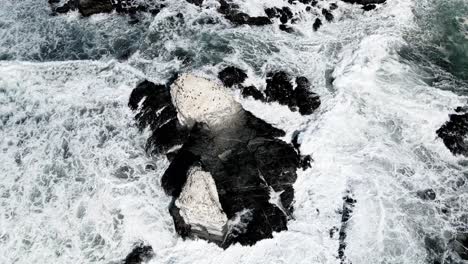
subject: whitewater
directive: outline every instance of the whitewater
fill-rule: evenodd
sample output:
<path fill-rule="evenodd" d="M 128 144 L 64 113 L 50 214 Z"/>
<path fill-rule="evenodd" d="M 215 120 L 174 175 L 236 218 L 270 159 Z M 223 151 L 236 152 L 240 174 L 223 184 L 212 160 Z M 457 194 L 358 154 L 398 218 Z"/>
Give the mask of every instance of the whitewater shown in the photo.
<path fill-rule="evenodd" d="M 275 25 L 260 27 L 242 26 L 234 27 L 215 11 L 216 0 L 205 1 L 206 8 L 200 9 L 183 1 L 169 0 L 163 10 L 155 16 L 143 13 L 138 23 L 129 23 L 129 17 L 113 13 L 81 18 L 77 11 L 53 17 L 45 0 L 0 1 L 0 263 L 119 263 L 139 240 L 151 245 L 156 255 L 148 263 L 344 263 L 467 263 L 455 257 L 450 245 L 460 230 L 468 230 L 468 158 L 452 154 L 435 132 L 447 121 L 454 108 L 468 103 L 468 1 L 391 0 L 371 12 L 363 12 L 360 6 L 340 2 L 333 22 L 324 24 L 317 32 L 312 30 L 313 18 L 303 13 L 294 33 L 281 32 Z M 160 178 L 170 163 L 165 157 L 147 155 L 144 147 L 150 131 L 140 133 L 133 120 L 134 115 L 127 105 L 130 93 L 137 83 L 145 79 L 162 84 L 175 72 L 195 72 L 204 76 L 215 76 L 226 63 L 247 69 L 247 82 L 261 88 L 268 70 L 286 70 L 308 78 L 323 104 L 312 116 L 302 116 L 277 103 L 264 103 L 240 96 L 239 91 L 230 91 L 245 109 L 290 134 L 300 130 L 301 153 L 312 155 L 312 168 L 299 172 L 295 184 L 294 219 L 289 220 L 287 230 L 249 246 L 233 245 L 225 249 L 203 240 L 184 240 L 177 235 L 167 208 L 171 200 L 160 185 Z M 348 193 L 357 201 L 347 228 L 345 259 L 338 258 L 338 232 L 331 232 L 341 227 L 343 198 Z M 264 8 L 282 4 L 280 0 L 236 0 L 240 7 L 251 15 L 259 15 Z M 416 193 L 432 188 L 438 196 L 433 200 L 422 200 Z M 324 0 L 323 5 L 336 2 Z"/>

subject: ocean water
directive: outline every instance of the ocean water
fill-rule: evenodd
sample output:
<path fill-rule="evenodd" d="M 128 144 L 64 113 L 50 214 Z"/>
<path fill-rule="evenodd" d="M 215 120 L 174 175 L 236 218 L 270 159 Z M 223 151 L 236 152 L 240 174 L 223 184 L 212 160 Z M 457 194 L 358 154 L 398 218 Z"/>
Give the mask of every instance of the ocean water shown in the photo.
<path fill-rule="evenodd" d="M 216 0 L 205 0 L 206 9 L 200 9 L 183 1 L 170 0 L 158 16 L 140 15 L 138 24 L 119 14 L 102 14 L 83 19 L 76 13 L 51 17 L 46 0 L 1 0 L 0 19 L 0 263 L 117 263 L 130 252 L 134 244 L 143 241 L 152 246 L 155 253 L 152 263 L 338 263 L 338 235 L 330 236 L 330 230 L 341 225 L 342 197 L 350 192 L 357 201 L 347 231 L 346 263 L 464 263 L 454 254 L 451 246 L 456 234 L 468 231 L 468 160 L 461 156 L 453 156 L 435 133 L 455 107 L 468 104 L 468 2 L 457 0 L 389 0 L 374 11 L 364 12 L 358 7 L 339 2 L 334 21 L 314 32 L 311 28 L 316 16 L 303 13 L 292 35 L 281 31 L 275 25 L 258 28 L 249 26 L 233 27 L 216 12 Z M 294 219 L 290 220 L 287 231 L 279 233 L 250 247 L 235 245 L 225 250 L 203 240 L 182 240 L 176 234 L 167 207 L 170 201 L 158 183 L 169 162 L 165 158 L 147 156 L 143 148 L 149 132 L 140 133 L 133 122 L 133 114 L 127 106 L 129 95 L 138 82 L 145 79 L 161 83 L 174 72 L 194 72 L 215 78 L 218 71 L 228 63 L 246 69 L 249 76 L 247 82 L 262 88 L 267 71 L 284 70 L 308 77 L 322 100 L 322 106 L 312 116 L 303 117 L 278 104 L 265 104 L 240 97 L 237 91 L 231 91 L 246 109 L 291 134 L 300 129 L 301 152 L 313 156 L 312 168 L 300 172 L 295 187 Z M 235 1 L 252 15 L 260 14 L 264 7 L 282 6 L 283 0 Z M 436 200 L 421 200 L 416 193 L 429 188 L 436 192 Z M 320 5 L 336 2 L 324 0 Z"/>

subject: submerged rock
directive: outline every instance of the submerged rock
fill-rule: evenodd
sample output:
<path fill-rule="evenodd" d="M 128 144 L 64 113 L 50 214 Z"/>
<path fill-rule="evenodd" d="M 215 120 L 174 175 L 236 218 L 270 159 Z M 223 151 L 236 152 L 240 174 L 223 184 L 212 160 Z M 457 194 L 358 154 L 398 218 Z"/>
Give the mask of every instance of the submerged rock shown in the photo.
<path fill-rule="evenodd" d="M 433 189 L 425 189 L 427 190 L 423 190 L 419 191 L 416 193 L 418 197 L 424 200 L 435 200 L 436 198 L 436 194 Z"/>
<path fill-rule="evenodd" d="M 184 74 L 175 80 L 172 85 L 157 85 L 144 82 L 137 86 L 130 97 L 129 107 L 138 111 L 136 118 L 138 126 L 150 127 L 154 135 L 158 135 L 164 124 L 164 120 L 177 123 L 163 135 L 186 135 L 182 144 L 168 152 L 158 152 L 169 154 L 172 161 L 162 178 L 161 183 L 165 191 L 174 198 L 170 206 L 170 213 L 173 217 L 176 230 L 182 237 L 197 237 L 211 241 L 223 247 L 236 243 L 251 245 L 259 240 L 272 237 L 272 233 L 287 230 L 287 219 L 292 212 L 294 196 L 293 185 L 297 177 L 296 171 L 301 165 L 301 158 L 294 146 L 276 138 L 286 134 L 262 120 L 242 108 L 228 92 L 227 88 L 206 79 L 192 75 Z M 229 84 L 240 84 L 246 76 L 240 71 L 231 68 L 222 74 Z M 166 108 L 175 109 L 177 114 L 170 114 L 160 117 Z M 147 140 L 159 142 L 158 136 Z M 274 203 L 271 197 L 279 197 Z M 157 150 L 163 148 L 156 143 Z M 172 144 L 164 145 L 164 150 Z"/>
<path fill-rule="evenodd" d="M 453 114 L 449 115 L 449 120 L 440 128 L 436 131 L 437 135 L 441 138 L 446 146 L 453 154 L 458 155 L 463 155 L 468 157 L 468 111 L 461 107 L 457 109 L 457 114 Z"/>
<path fill-rule="evenodd" d="M 353 198 L 351 193 L 348 191 L 346 195 L 343 198 L 343 204 L 342 213 L 341 226 L 339 230 L 339 241 L 338 256 L 341 261 L 341 263 L 346 263 L 346 257 L 345 252 L 348 242 L 346 241 L 347 235 L 348 226 L 350 219 L 351 219 L 354 208 L 357 201 Z"/>
<path fill-rule="evenodd" d="M 147 261 L 152 258 L 155 255 L 151 246 L 142 244 L 139 244 L 135 246 L 135 247 L 126 257 L 123 261 L 123 264 L 140 264 Z"/>

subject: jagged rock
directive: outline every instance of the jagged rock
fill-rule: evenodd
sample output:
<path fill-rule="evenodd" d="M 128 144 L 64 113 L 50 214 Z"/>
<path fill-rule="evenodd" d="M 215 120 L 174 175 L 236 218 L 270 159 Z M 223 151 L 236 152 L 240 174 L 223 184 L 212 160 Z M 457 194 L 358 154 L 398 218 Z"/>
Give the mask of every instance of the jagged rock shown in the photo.
<path fill-rule="evenodd" d="M 229 2 L 225 0 L 219 0 L 220 6 L 217 11 L 224 15 L 225 18 L 231 22 L 236 25 L 243 25 L 245 24 L 259 26 L 266 25 L 271 23 L 270 19 L 266 16 L 252 17 L 247 14 L 242 12 L 238 10 L 238 6 Z"/>
<path fill-rule="evenodd" d="M 140 264 L 147 261 L 152 258 L 155 255 L 151 246 L 140 243 L 140 244 L 136 245 L 133 250 L 129 253 L 123 261 L 123 264 Z"/>
<path fill-rule="evenodd" d="M 226 87 L 231 87 L 236 84 L 240 84 L 244 82 L 247 77 L 246 73 L 240 69 L 232 66 L 230 66 L 223 69 L 220 73 L 219 71 L 218 77 Z"/>
<path fill-rule="evenodd" d="M 318 95 L 310 91 L 310 84 L 309 80 L 305 77 L 296 77 L 296 87 L 294 91 L 295 101 L 300 113 L 303 115 L 310 115 L 320 106 L 321 102 Z"/>
<path fill-rule="evenodd" d="M 369 11 L 375 9 L 377 6 L 374 4 L 368 4 L 366 5 L 365 5 L 361 8 L 365 11 Z"/>
<path fill-rule="evenodd" d="M 169 209 L 174 221 L 175 228 L 182 237 L 198 237 L 214 242 L 223 247 L 236 243 L 251 245 L 261 239 L 272 237 L 272 232 L 278 232 L 287 229 L 287 219 L 292 212 L 294 196 L 293 184 L 297 177 L 296 170 L 300 167 L 301 158 L 292 145 L 276 138 L 285 135 L 284 131 L 279 130 L 245 110 L 232 97 L 226 88 L 206 79 L 190 75 L 181 75 L 170 87 L 170 97 L 177 115 L 173 120 L 189 131 L 182 146 L 175 152 L 170 165 L 164 174 L 161 183 L 166 193 L 175 197 Z M 151 115 L 151 111 L 168 102 L 167 85 L 150 85 L 145 82 L 134 89 L 128 106 L 139 111 L 136 118 L 144 120 Z M 151 126 L 151 121 L 139 122 L 157 130 L 153 134 L 162 127 Z M 163 97 L 149 97 L 161 92 Z M 146 100 L 155 100 L 155 103 L 146 103 Z M 272 202 L 273 197 L 280 197 Z M 178 127 L 173 126 L 177 133 Z"/>
<path fill-rule="evenodd" d="M 245 97 L 251 97 L 255 99 L 255 100 L 259 100 L 264 101 L 265 99 L 265 98 L 264 94 L 255 87 L 253 86 L 249 86 L 247 87 L 243 87 L 242 90 L 242 95 Z"/>
<path fill-rule="evenodd" d="M 102 13 L 106 13 L 110 12 L 114 10 L 114 8 L 111 1 L 107 0 L 78 0 L 77 3 L 78 9 L 83 16 L 89 16 L 93 14 Z"/>
<path fill-rule="evenodd" d="M 226 19 L 237 25 L 245 25 L 243 24 L 259 26 L 270 24 L 271 24 L 271 21 L 267 18 L 269 17 L 251 17 L 247 14 L 242 12 L 233 12 L 226 15 L 225 16 Z"/>
<path fill-rule="evenodd" d="M 334 18 L 334 17 L 331 13 L 331 12 L 326 9 L 322 9 L 322 13 L 327 21 L 329 21 L 329 22 L 333 20 Z"/>
<path fill-rule="evenodd" d="M 267 84 L 265 91 L 267 101 L 275 101 L 283 105 L 286 105 L 294 107 L 294 94 L 291 77 L 285 72 L 281 71 L 273 73 L 273 72 L 268 73 L 266 82 Z"/>
<path fill-rule="evenodd" d="M 303 115 L 311 115 L 321 104 L 319 96 L 310 90 L 310 83 L 306 77 L 301 76 L 296 78 L 295 81 L 296 87 L 293 87 L 291 76 L 285 72 L 281 71 L 276 72 L 270 72 L 267 74 L 265 95 L 253 86 L 245 87 L 239 86 L 242 90 L 242 96 L 247 97 L 252 96 L 254 99 L 269 102 L 277 102 L 283 105 L 287 105 L 292 111 L 298 111 Z M 247 76 L 242 70 L 231 66 L 224 69 L 218 74 L 218 78 L 228 87 L 243 83 Z"/>
<path fill-rule="evenodd" d="M 69 12 L 69 11 L 77 9 L 74 1 L 69 1 L 60 6 L 58 6 L 54 8 L 54 12 L 56 12 L 60 14 Z M 55 5 L 61 1 L 49 1 L 50 4 Z"/>
<path fill-rule="evenodd" d="M 132 92 L 129 101 L 129 107 L 133 110 L 141 109 L 135 117 L 138 127 L 142 130 L 147 127 L 151 128 L 152 133 L 147 143 L 146 148 L 148 152 L 166 154 L 175 146 L 181 145 L 185 140 L 188 135 L 188 129 L 180 125 L 177 119 L 177 111 L 173 105 L 169 87 L 165 85 L 156 85 L 148 81 L 142 81 Z"/>
<path fill-rule="evenodd" d="M 147 1 L 147 2 L 132 0 L 70 0 L 61 6 L 56 5 L 61 1 L 52 1 L 48 1 L 51 5 L 54 12 L 61 13 L 66 13 L 73 10 L 78 10 L 80 14 L 86 17 L 94 14 L 103 13 L 108 13 L 114 11 L 114 10 L 120 13 L 134 14 L 138 11 L 151 12 L 154 16 L 165 6 L 157 1 Z M 201 0 L 186 0 L 197 4 Z"/>
<path fill-rule="evenodd" d="M 277 72 L 275 73 L 271 73 L 267 75 L 267 86 L 265 92 L 267 101 L 276 101 L 281 104 L 289 106 L 290 109 L 294 111 L 298 110 L 303 115 L 308 115 L 314 112 L 320 105 L 320 100 L 317 94 L 310 91 L 310 84 L 307 78 L 303 77 L 296 77 L 296 88 L 293 89 L 291 77 L 286 72 Z"/>
<path fill-rule="evenodd" d="M 462 113 L 467 111 L 460 107 L 455 111 L 459 114 L 453 114 L 449 115 L 449 120 L 440 128 L 436 131 L 437 135 L 441 138 L 446 146 L 453 154 L 458 155 L 463 155 L 468 157 L 468 113 Z"/>
<path fill-rule="evenodd" d="M 313 24 L 313 28 L 315 32 L 316 31 L 321 27 L 322 23 L 320 19 L 318 18 L 317 17 Z"/>

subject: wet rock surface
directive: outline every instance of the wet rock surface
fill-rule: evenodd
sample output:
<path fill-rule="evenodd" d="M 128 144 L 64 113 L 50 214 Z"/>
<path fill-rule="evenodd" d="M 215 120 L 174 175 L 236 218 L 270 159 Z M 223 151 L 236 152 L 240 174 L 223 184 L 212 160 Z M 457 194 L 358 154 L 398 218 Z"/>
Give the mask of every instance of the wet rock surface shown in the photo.
<path fill-rule="evenodd" d="M 163 1 L 147 1 L 125 0 L 70 0 L 61 5 L 60 6 L 60 1 L 49 0 L 52 10 L 57 13 L 66 13 L 70 11 L 78 10 L 82 16 L 86 17 L 95 14 L 104 13 L 108 13 L 114 11 L 121 13 L 134 14 L 140 11 L 145 12 L 149 12 L 153 14 L 157 14 L 161 9 L 165 7 Z M 198 2 L 193 0 L 191 1 Z"/>
<path fill-rule="evenodd" d="M 157 85 L 147 81 L 140 83 L 131 94 L 129 102 L 130 108 L 138 112 L 135 117 L 137 125 L 142 129 L 149 126 L 153 133 L 148 140 L 149 151 L 156 149 L 152 153 L 167 154 L 171 161 L 160 182 L 167 194 L 174 198 L 169 210 L 173 218 L 177 233 L 184 238 L 196 237 L 205 239 L 224 247 L 236 243 L 251 245 L 264 238 L 272 238 L 272 233 L 287 230 L 287 221 L 293 211 L 294 190 L 293 185 L 297 178 L 296 172 L 304 162 L 297 148 L 299 144 L 296 139 L 294 145 L 277 138 L 286 134 L 245 110 L 230 95 L 227 88 L 202 78 L 189 75 L 182 75 L 171 85 Z M 220 77 L 225 83 L 239 86 L 247 76 L 233 67 L 220 73 Z M 174 123 L 170 129 L 163 128 L 169 123 Z M 170 135 L 174 135 L 176 140 L 169 140 Z M 169 114 L 163 114 L 166 108 Z"/>
<path fill-rule="evenodd" d="M 436 131 L 437 135 L 441 138 L 448 149 L 455 155 L 463 155 L 468 157 L 468 109 L 465 107 L 458 107 L 455 111 L 456 113 L 449 115 L 449 120 L 441 128 Z"/>
<path fill-rule="evenodd" d="M 276 23 L 281 31 L 292 33 L 296 31 L 293 25 L 305 17 L 310 16 L 315 17 L 315 21 L 313 25 L 313 30 L 317 31 L 322 25 L 323 21 L 332 22 L 334 19 L 333 11 L 339 8 L 338 3 L 326 3 L 322 1 L 312 0 L 284 0 L 282 4 L 275 6 L 266 7 L 264 10 L 264 15 L 256 16 L 252 16 L 248 14 L 248 10 L 242 10 L 240 6 L 235 2 L 231 0 L 218 0 L 218 4 L 217 11 L 233 24 L 237 26 L 243 25 L 258 26 L 263 26 Z M 77 10 L 84 16 L 88 16 L 100 13 L 108 13 L 114 11 L 133 15 L 139 12 L 149 12 L 155 15 L 167 6 L 164 0 L 143 1 L 131 0 L 70 0 L 64 4 L 60 4 L 60 1 L 54 0 L 48 0 L 54 13 L 66 13 L 70 11 Z M 385 3 L 385 0 L 341 0 L 345 3 L 362 5 L 363 11 L 369 11 L 377 8 L 377 5 Z M 187 3 L 202 7 L 205 2 L 202 0 L 185 0 Z"/>
<path fill-rule="evenodd" d="M 321 102 L 318 95 L 311 91 L 311 85 L 309 81 L 306 77 L 300 76 L 293 79 L 289 74 L 283 71 L 267 73 L 266 86 L 264 93 L 263 93 L 253 86 L 244 87 L 242 84 L 245 79 L 246 74 L 240 69 L 230 66 L 221 71 L 218 76 L 228 87 L 235 85 L 242 90 L 242 95 L 245 97 L 253 97 L 254 99 L 266 102 L 276 102 L 282 105 L 286 105 L 293 111 L 297 111 L 303 115 L 310 115 L 320 106 Z"/>
<path fill-rule="evenodd" d="M 236 84 L 240 84 L 244 82 L 247 77 L 247 74 L 243 71 L 235 67 L 231 66 L 229 66 L 222 70 L 218 75 L 218 77 L 226 87 L 231 87 Z"/>
<path fill-rule="evenodd" d="M 217 11 L 224 15 L 225 18 L 231 22 L 236 25 L 243 25 L 248 24 L 246 25 L 260 26 L 264 25 L 271 24 L 271 20 L 266 16 L 259 16 L 253 17 L 239 10 L 239 6 L 229 0 L 219 0 L 220 6 Z"/>
<path fill-rule="evenodd" d="M 139 264 L 147 261 L 152 258 L 155 255 L 151 246 L 140 243 L 140 244 L 136 245 L 134 248 L 126 257 L 122 262 L 124 264 Z"/>

